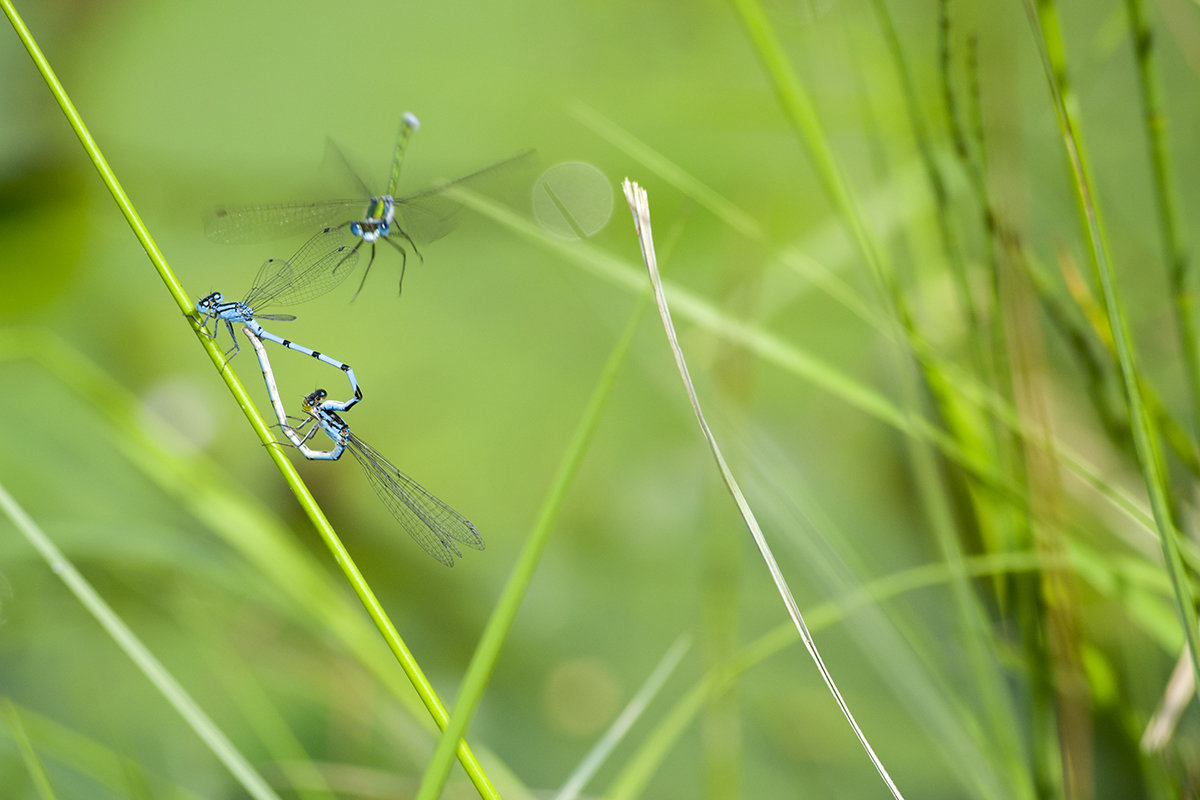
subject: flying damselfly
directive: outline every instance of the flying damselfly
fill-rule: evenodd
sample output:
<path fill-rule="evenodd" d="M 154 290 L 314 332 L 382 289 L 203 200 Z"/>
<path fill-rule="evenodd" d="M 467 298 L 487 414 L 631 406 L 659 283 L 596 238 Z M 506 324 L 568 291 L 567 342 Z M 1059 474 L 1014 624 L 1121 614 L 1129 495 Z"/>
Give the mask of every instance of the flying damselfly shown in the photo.
<path fill-rule="evenodd" d="M 206 222 L 206 234 L 214 241 L 236 244 L 263 241 L 307 232 L 321 227 L 345 227 L 359 240 L 352 245 L 355 252 L 365 244 L 370 244 L 369 258 L 355 297 L 361 290 L 375 258 L 376 243 L 382 241 L 396 249 L 402 257 L 400 283 L 402 289 L 408 248 L 423 262 L 421 248 L 445 236 L 457 223 L 463 205 L 446 193 L 452 187 L 471 187 L 505 167 L 528 156 L 526 152 L 455 180 L 437 184 L 418 192 L 401 197 L 396 197 L 402 164 L 410 137 L 421 126 L 416 116 L 406 112 L 398 136 L 386 193 L 375 195 L 359 177 L 363 197 L 344 200 L 221 207 Z"/>

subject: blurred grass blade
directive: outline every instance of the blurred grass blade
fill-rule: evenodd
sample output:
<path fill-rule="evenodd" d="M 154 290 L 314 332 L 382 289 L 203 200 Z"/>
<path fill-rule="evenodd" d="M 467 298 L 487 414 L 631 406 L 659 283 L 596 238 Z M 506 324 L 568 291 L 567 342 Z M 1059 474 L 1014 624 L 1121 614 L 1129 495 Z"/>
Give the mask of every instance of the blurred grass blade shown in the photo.
<path fill-rule="evenodd" d="M 1155 54 L 1155 39 L 1147 18 L 1143 0 L 1125 0 L 1137 63 L 1143 123 L 1150 153 L 1160 234 L 1166 258 L 1186 383 L 1190 395 L 1192 435 L 1200 435 L 1200 329 L 1196 317 L 1195 297 L 1197 281 L 1192 259 L 1185 244 L 1183 229 L 1179 222 L 1180 213 L 1167 138 L 1167 123 L 1162 100 Z"/>
<path fill-rule="evenodd" d="M 885 321 L 894 327 L 903 358 L 897 371 L 901 409 L 908 425 L 918 427 L 929 425 L 922 410 L 923 391 L 931 393 L 942 416 L 955 419 L 960 401 L 954 387 L 941 383 L 939 365 L 921 360 L 924 340 L 915 327 L 914 318 L 882 244 L 873 232 L 826 135 L 808 91 L 796 73 L 759 0 L 730 0 L 776 93 L 784 113 L 804 147 L 829 202 L 840 215 L 859 252 L 886 312 Z M 961 570 L 964 555 L 952 505 L 952 488 L 939 468 L 933 448 L 924 437 L 910 437 L 903 442 L 919 501 L 933 538 L 952 568 L 959 570 L 959 579 L 953 583 L 953 605 L 969 671 L 976 685 L 997 759 L 1005 763 L 1014 790 L 1022 797 L 1034 796 L 1017 731 L 1017 718 L 1003 674 L 998 665 L 996 647 L 987 612 Z M 987 454 L 965 429 L 947 435 L 948 441 L 968 459 L 987 464 L 989 471 L 996 471 Z M 925 382 L 918 386 L 918 374 Z"/>
<path fill-rule="evenodd" d="M 38 551 L 51 569 L 154 685 L 192 728 L 249 794 L 258 800 L 278 800 L 278 796 L 172 676 L 105 602 L 55 545 L 8 493 L 4 487 L 0 485 L 0 507 L 32 546 Z"/>
<path fill-rule="evenodd" d="M 1012 502 L 1020 502 L 1020 492 L 1010 478 L 998 472 L 992 464 L 965 450 L 944 431 L 923 419 L 906 416 L 893 401 L 848 374 L 761 326 L 732 316 L 686 288 L 663 281 L 674 314 L 722 338 L 738 344 L 757 357 L 809 383 L 867 415 L 909 436 L 927 440 L 946 458 Z M 454 197 L 467 206 L 597 278 L 630 293 L 641 293 L 646 283 L 628 262 L 579 243 L 566 243 L 553 238 L 507 208 L 457 189 Z M 1100 472 L 1093 462 L 1061 441 L 1054 440 L 1055 453 L 1083 483 L 1137 526 L 1137 530 L 1158 543 L 1152 515 L 1137 499 Z M 922 361 L 943 370 L 957 392 L 996 415 L 1009 428 L 1024 437 L 1036 437 L 1044 442 L 1051 432 L 1029 429 L 1008 402 L 967 372 L 947 361 L 941 361 L 925 342 L 915 342 Z M 1200 550 L 1187 541 L 1182 543 L 1193 562 L 1200 565 Z"/>
<path fill-rule="evenodd" d="M 44 767 L 31 742 L 20 715 L 17 709 L 10 698 L 4 697 L 2 704 L 5 718 L 11 733 L 18 746 L 20 753 L 39 796 L 43 800 L 56 800 L 57 796 L 54 791 Z"/>
<path fill-rule="evenodd" d="M 166 286 L 182 312 L 187 315 L 193 311 L 193 304 L 167 264 L 165 259 L 82 119 L 63 86 L 10 0 L 0 0 L 0 4 L 55 99 L 80 141 L 98 173 Z M 214 343 L 212 350 L 219 352 Z"/>
<path fill-rule="evenodd" d="M 1024 0 L 1028 19 L 1045 75 L 1061 133 L 1078 205 L 1079 217 L 1103 300 L 1103 304 L 1116 352 L 1135 450 L 1153 514 L 1168 575 L 1172 583 L 1179 620 L 1191 657 L 1194 674 L 1200 677 L 1200 634 L 1197 627 L 1196 600 L 1184 568 L 1179 543 L 1180 533 L 1173 519 L 1170 497 L 1155 422 L 1147 410 L 1140 387 L 1141 377 L 1122 303 L 1081 135 L 1072 109 L 1078 106 L 1067 80 L 1064 47 L 1055 6 L 1051 0 Z"/>
<path fill-rule="evenodd" d="M 311 755 L 267 692 L 242 659 L 235 657 L 223 646 L 229 631 L 213 622 L 207 609 L 197 603 L 175 613 L 183 629 L 194 631 L 196 641 L 201 644 L 202 658 L 209 666 L 207 671 L 222 688 L 232 707 L 236 709 L 263 745 L 282 777 L 275 782 L 290 788 L 298 800 L 337 800 Z"/>
<path fill-rule="evenodd" d="M 332 526 L 273 436 L 232 369 L 227 368 L 225 356 L 214 338 L 203 335 L 191 301 L 167 264 L 50 65 L 9 0 L 0 0 L 2 7 L 97 170 L 167 287 L 261 442 L 322 539 L 436 723 L 441 727 L 447 723 L 448 716 L 436 693 Z M 496 792 L 483 769 L 464 742 L 459 742 L 457 754 L 471 780 L 484 797 L 495 797 Z"/>
<path fill-rule="evenodd" d="M 707 210 L 728 227 L 749 239 L 776 250 L 764 228 L 748 213 L 661 153 L 593 108 L 576 102 L 571 108 L 572 115 L 596 134 Z M 894 328 L 881 320 L 877 310 L 852 286 L 837 274 L 838 264 L 822 264 L 808 253 L 831 250 L 830 241 L 841 241 L 842 227 L 836 218 L 830 218 L 819 228 L 771 255 L 770 267 L 776 262 L 823 291 L 883 337 L 894 340 Z M 908 181 L 896 181 L 872 199 L 872 204 L 896 226 L 908 222 L 909 216 L 925 209 L 920 199 L 908 197 Z M 794 301 L 799 289 L 783 292 L 771 292 L 772 297 L 764 298 L 772 308 Z M 846 248 L 844 254 L 848 260 L 854 257 L 852 249 Z"/>
<path fill-rule="evenodd" d="M 650 224 L 648 197 L 643 189 L 626 179 L 622 185 L 634 219 L 635 226 L 666 334 L 693 410 L 721 474 L 763 558 L 788 612 L 808 651 L 836 702 L 894 798 L 900 799 L 902 795 L 859 727 L 823 661 L 809 632 L 790 589 L 750 508 L 723 457 L 719 447 L 704 418 L 673 326 L 658 272 Z"/>
<path fill-rule="evenodd" d="M 774 629 L 745 645 L 729 661 L 714 666 L 691 687 L 659 721 L 633 756 L 625 764 L 604 795 L 605 800 L 631 800 L 641 795 L 653 774 L 709 700 L 728 690 L 746 671 L 797 642 L 797 630 L 791 623 L 782 623 Z M 943 563 L 914 568 L 880 578 L 847 594 L 808 610 L 807 615 L 811 630 L 820 631 L 845 620 L 865 605 L 876 605 L 898 595 L 952 581 L 951 572 Z M 987 556 L 968 559 L 967 570 L 976 575 L 1038 569 L 1042 563 L 1036 554 L 1011 553 L 1000 556 Z"/>
<path fill-rule="evenodd" d="M 18 708 L 24 724 L 44 755 L 109 790 L 115 796 L 133 799 L 144 796 L 182 800 L 203 800 L 205 799 L 185 788 L 144 772 L 142 766 L 104 744 L 33 710 L 14 703 Z"/>
<path fill-rule="evenodd" d="M 417 800 L 434 800 L 440 796 L 449 772 L 450 743 L 464 736 L 471 718 L 479 703 L 533 576 L 565 497 L 575 478 L 593 439 L 603 413 L 608 404 L 616 379 L 630 349 L 645 308 L 644 303 L 638 303 L 604 367 L 538 514 L 537 520 L 491 616 L 466 672 L 450 722 L 446 727 L 425 773 Z"/>
<path fill-rule="evenodd" d="M 659 721 L 636 752 L 625 764 L 604 795 L 605 800 L 631 800 L 643 792 L 652 775 L 700 712 L 707 701 L 730 688 L 746 671 L 797 643 L 796 629 L 789 623 L 782 624 L 743 646 L 733 658 L 713 667 L 694 684 Z M 1164 581 L 1140 568 L 1134 571 L 1112 571 L 1113 565 L 1107 554 L 1087 554 L 1076 549 L 1061 560 L 1048 563 L 1042 554 L 1033 551 L 969 556 L 963 564 L 967 572 L 973 578 L 1038 571 L 1047 567 L 1072 570 L 1111 600 L 1120 603 L 1135 613 L 1144 607 L 1143 596 L 1147 594 L 1166 596 L 1170 592 Z M 845 621 L 862 610 L 923 589 L 952 583 L 957 577 L 946 564 L 937 563 L 915 567 L 880 577 L 824 603 L 808 609 L 806 615 L 810 630 L 819 632 Z M 1161 613 L 1167 617 L 1171 614 L 1164 605 Z M 1167 638 L 1175 640 L 1173 629 Z"/>
<path fill-rule="evenodd" d="M 630 701 L 585 757 L 553 800 L 575 800 L 641 715 L 645 709 L 663 687 L 690 647 L 690 638 L 685 635 L 675 641 Z"/>
<path fill-rule="evenodd" d="M 55 331 L 12 329 L 0 341 L 0 360 L 27 358 L 43 367 L 96 412 L 112 447 L 256 569 L 278 592 L 263 592 L 266 597 L 280 599 L 280 611 L 293 617 L 299 623 L 319 624 L 382 683 L 416 720 L 426 722 L 431 730 L 440 730 L 437 720 L 409 680 L 394 669 L 395 661 L 378 648 L 378 631 L 367 624 L 360 611 L 286 526 L 282 525 L 245 486 L 234 481 L 221 464 L 199 456 L 181 458 L 147 432 L 139 420 L 140 402 L 106 372 L 60 339 Z M 506 773 L 515 792 L 520 782 L 494 757 L 493 772 Z"/>
<path fill-rule="evenodd" d="M 946 457 L 985 483 L 1015 497 L 1017 489 L 987 463 L 977 460 L 939 430 L 922 420 L 906 418 L 897 405 L 850 376 L 757 325 L 729 315 L 688 290 L 665 281 L 664 285 L 675 313 L 718 336 L 737 343 L 764 360 L 811 383 L 847 403 L 910 436 L 926 438 Z M 1075 475 L 1157 541 L 1151 514 L 1134 498 L 1105 477 L 1090 461 L 1048 431 L 1030 427 L 1004 397 L 972 374 L 942 357 L 929 343 L 918 339 L 911 344 L 928 371 L 940 374 L 965 399 L 992 415 L 1020 437 L 1044 442 L 1049 436 L 1056 454 Z M 735 228 L 745 213 L 631 134 L 587 106 L 577 106 L 574 115 L 602 137 Z M 634 292 L 642 285 L 625 262 L 580 247 L 566 248 L 500 207 L 466 197 L 463 202 L 540 245 L 553 250 L 599 278 Z M 827 269 L 804 256 L 799 244 L 778 255 L 780 262 L 806 276 L 879 332 L 894 341 L 892 326 L 884 324 L 862 301 L 843 294 L 853 290 Z M 758 228 L 738 228 L 755 240 L 769 245 Z M 818 280 L 817 275 L 825 275 L 834 282 Z"/>
<path fill-rule="evenodd" d="M 1147 724 L 1140 742 L 1140 747 L 1144 753 L 1156 753 L 1165 749 L 1173 736 L 1181 716 L 1190 703 L 1195 691 L 1194 673 L 1190 665 L 1190 659 L 1185 650 L 1178 659 L 1169 679 L 1159 706 Z"/>

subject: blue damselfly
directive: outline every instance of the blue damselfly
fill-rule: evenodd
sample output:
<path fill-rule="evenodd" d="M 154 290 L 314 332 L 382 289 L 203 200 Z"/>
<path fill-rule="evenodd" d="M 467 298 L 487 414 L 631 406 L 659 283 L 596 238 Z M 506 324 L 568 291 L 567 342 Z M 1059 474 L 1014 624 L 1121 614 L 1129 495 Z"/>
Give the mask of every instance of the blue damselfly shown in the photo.
<path fill-rule="evenodd" d="M 423 261 L 420 248 L 446 235 L 457 223 L 463 205 L 445 193 L 448 188 L 476 186 L 486 176 L 495 174 L 501 168 L 525 158 L 529 153 L 523 153 L 453 181 L 442 183 L 403 197 L 396 197 L 401 169 L 409 138 L 421 125 L 414 114 L 405 113 L 394 152 L 391 172 L 386 192 L 376 195 L 358 178 L 364 197 L 344 200 L 221 207 L 206 222 L 206 233 L 213 241 L 235 244 L 263 241 L 307 232 L 320 227 L 346 227 L 358 240 L 352 247 L 356 251 L 364 244 L 370 244 L 369 258 L 355 297 L 361 290 L 375 258 L 376 242 L 385 242 L 398 251 L 402 259 L 399 285 L 402 290 L 408 248 Z"/>
<path fill-rule="evenodd" d="M 297 420 L 287 415 L 283 407 L 267 353 L 257 332 L 247 327 L 242 330 L 255 348 L 270 401 L 282 431 L 296 448 L 309 460 L 338 460 L 347 450 L 359 464 L 377 495 L 406 532 L 431 556 L 447 566 L 453 566 L 455 557 L 463 556 L 459 544 L 475 550 L 485 549 L 483 541 L 474 525 L 396 467 L 355 434 L 337 412 L 345 410 L 340 404 L 328 400 L 324 389 L 317 389 L 304 398 L 302 406 L 305 416 Z M 334 443 L 330 450 L 321 450 L 309 446 L 310 439 L 320 430 Z"/>
<path fill-rule="evenodd" d="M 215 339 L 223 320 L 232 340 L 232 347 L 226 351 L 226 362 L 240 351 L 233 327 L 234 323 L 241 323 L 259 338 L 268 340 L 342 370 L 349 379 L 353 392 L 351 400 L 330 404 L 340 410 L 347 410 L 363 398 L 353 370 L 349 365 L 265 330 L 257 320 L 290 321 L 296 319 L 294 315 L 261 313 L 269 306 L 297 304 L 314 298 L 331 290 L 343 281 L 353 271 L 359 254 L 346 243 L 346 232 L 338 228 L 327 228 L 312 237 L 289 259 L 268 259 L 261 267 L 250 289 L 242 300 L 225 302 L 221 292 L 214 292 L 197 301 L 196 308 L 203 332 Z M 208 320 L 213 320 L 213 331 L 209 332 L 207 326 Z"/>

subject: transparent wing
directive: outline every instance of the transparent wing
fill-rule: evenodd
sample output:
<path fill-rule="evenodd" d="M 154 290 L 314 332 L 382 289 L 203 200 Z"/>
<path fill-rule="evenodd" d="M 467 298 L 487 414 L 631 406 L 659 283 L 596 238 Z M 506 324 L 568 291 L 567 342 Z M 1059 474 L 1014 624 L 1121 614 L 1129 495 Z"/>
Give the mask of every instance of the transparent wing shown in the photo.
<path fill-rule="evenodd" d="M 433 242 L 449 233 L 458 223 L 463 210 L 462 203 L 446 195 L 446 191 L 451 188 L 467 188 L 479 191 L 485 191 L 509 179 L 519 171 L 519 167 L 529 162 L 533 151 L 526 151 L 515 156 L 453 181 L 438 184 L 417 193 L 396 199 L 395 214 L 397 224 L 403 233 L 419 246 Z M 394 232 L 397 242 L 403 244 L 405 236 Z"/>
<path fill-rule="evenodd" d="M 405 530 L 426 552 L 445 565 L 453 566 L 455 556 L 462 556 L 456 542 L 477 550 L 484 550 L 484 543 L 474 525 L 398 469 L 351 432 L 348 448 L 363 469 L 376 493 Z"/>
<path fill-rule="evenodd" d="M 262 266 L 244 302 L 256 311 L 271 305 L 292 305 L 310 300 L 335 288 L 353 272 L 358 260 L 357 250 L 347 245 L 346 227 L 325 229 L 312 237 L 289 259 L 268 259 Z"/>
<path fill-rule="evenodd" d="M 308 233 L 321 228 L 342 224 L 361 217 L 369 202 L 365 197 L 359 200 L 339 200 L 308 203 L 235 206 L 220 207 L 206 220 L 205 231 L 209 239 L 226 244 L 242 244 L 267 241 Z"/>

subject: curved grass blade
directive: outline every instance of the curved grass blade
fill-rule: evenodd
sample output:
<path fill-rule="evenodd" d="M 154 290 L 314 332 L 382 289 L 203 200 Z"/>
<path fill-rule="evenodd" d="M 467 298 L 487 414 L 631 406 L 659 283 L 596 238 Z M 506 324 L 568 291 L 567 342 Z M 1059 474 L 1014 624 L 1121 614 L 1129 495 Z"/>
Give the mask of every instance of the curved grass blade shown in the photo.
<path fill-rule="evenodd" d="M 1197 627 L 1196 597 L 1183 563 L 1182 544 L 1187 539 L 1181 535 L 1173 513 L 1170 488 L 1167 483 L 1156 421 L 1148 411 L 1141 387 L 1141 375 L 1119 288 L 1079 123 L 1074 108 L 1078 107 L 1073 90 L 1067 79 L 1063 42 L 1055 4 L 1050 0 L 1025 0 L 1024 5 L 1058 122 L 1077 200 L 1081 227 L 1098 284 L 1118 363 L 1135 451 L 1157 530 L 1166 572 L 1171 581 L 1180 624 L 1195 675 L 1200 676 L 1200 634 Z"/>
<path fill-rule="evenodd" d="M 27 770 L 40 798 L 44 800 L 56 800 L 57 796 L 50 781 L 43 764 L 32 744 L 26 730 L 20 714 L 10 698 L 4 697 L 0 704 L 7 719 L 10 732 L 17 745 Z"/>
<path fill-rule="evenodd" d="M 822 659 L 784 576 L 756 519 L 726 463 L 719 447 L 703 415 L 675 332 L 658 273 L 652 238 L 647 195 L 642 188 L 626 179 L 622 185 L 632 213 L 643 255 L 669 343 L 694 412 L 720 472 L 773 579 L 790 616 L 821 676 L 860 743 L 893 797 L 902 800 L 902 795 L 860 728 Z"/>
<path fill-rule="evenodd" d="M 10 0 L 0 0 L 0 5 L 97 171 L 166 286 L 255 432 L 340 568 L 434 721 L 441 727 L 447 724 L 449 716 L 436 693 L 344 545 L 292 465 L 274 442 L 273 436 L 234 372 L 225 368 L 225 356 L 211 338 L 205 335 L 200 321 L 193 313 L 195 306 L 169 266 L 45 56 Z M 482 797 L 492 798 L 499 795 L 465 740 L 457 742 L 456 753 L 471 781 Z"/>
<path fill-rule="evenodd" d="M 147 431 L 141 420 L 142 403 L 104 369 L 64 342 L 56 330 L 12 328 L 0 340 L 0 361 L 26 359 L 42 367 L 75 397 L 91 403 L 99 416 L 98 428 L 111 447 L 165 494 L 249 563 L 272 590 L 259 592 L 281 616 L 300 625 L 317 625 L 322 633 L 364 667 L 422 729 L 433 736 L 450 716 L 429 685 L 414 692 L 411 674 L 395 670 L 397 658 L 393 649 L 380 649 L 378 624 L 372 616 L 363 614 L 357 598 L 350 597 L 313 551 L 301 545 L 294 532 L 266 507 L 260 493 L 228 474 L 227 465 L 202 455 L 183 456 Z M 490 765 L 486 775 L 470 746 L 460 740 L 458 758 L 482 797 L 497 798 L 488 774 L 508 786 L 505 797 L 533 800 L 520 778 L 493 753 L 484 753 Z"/>
<path fill-rule="evenodd" d="M 0 508 L 84 607 L 93 615 L 104 629 L 196 733 L 249 794 L 258 800 L 280 800 L 276 794 L 233 744 L 99 594 L 1 484 L 0 487 Z"/>
<path fill-rule="evenodd" d="M 430 760 L 417 795 L 417 800 L 435 800 L 440 797 L 451 766 L 451 747 L 454 741 L 463 737 L 485 690 L 530 584 L 566 496 L 573 483 L 596 432 L 603 412 L 608 405 L 618 374 L 630 350 L 643 313 L 643 303 L 639 303 L 612 351 L 560 462 L 549 490 L 539 509 L 536 521 L 481 637 L 461 685 L 458 699 L 433 756 Z"/>

